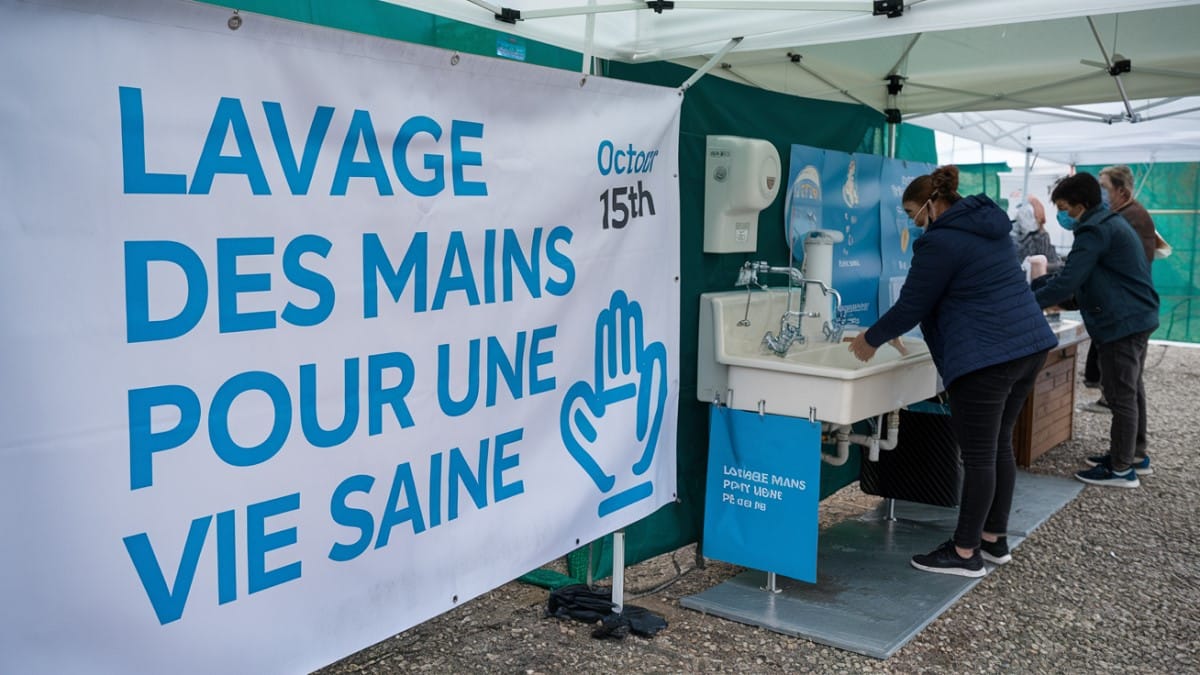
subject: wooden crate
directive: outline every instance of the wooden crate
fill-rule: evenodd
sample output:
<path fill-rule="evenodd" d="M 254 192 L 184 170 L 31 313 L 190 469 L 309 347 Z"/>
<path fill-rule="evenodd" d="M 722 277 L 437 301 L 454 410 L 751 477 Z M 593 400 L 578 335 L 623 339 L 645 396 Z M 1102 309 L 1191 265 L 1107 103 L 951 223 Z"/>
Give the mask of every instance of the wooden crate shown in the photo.
<path fill-rule="evenodd" d="M 1073 418 L 1075 402 L 1076 344 L 1052 350 L 1038 374 L 1034 388 L 1027 398 L 1014 429 L 1014 452 L 1018 466 L 1029 467 L 1034 460 L 1058 444 L 1071 439 L 1073 434 Z"/>

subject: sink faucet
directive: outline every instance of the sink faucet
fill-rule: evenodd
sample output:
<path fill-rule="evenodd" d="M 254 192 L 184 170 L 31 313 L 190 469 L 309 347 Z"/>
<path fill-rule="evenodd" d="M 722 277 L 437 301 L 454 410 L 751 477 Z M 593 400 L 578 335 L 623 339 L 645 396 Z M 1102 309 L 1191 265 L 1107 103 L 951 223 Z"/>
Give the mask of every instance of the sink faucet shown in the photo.
<path fill-rule="evenodd" d="M 806 338 L 800 331 L 799 317 L 794 321 L 788 321 L 791 312 L 784 314 L 780 320 L 780 329 L 778 335 L 773 335 L 769 330 L 763 335 L 762 344 L 779 356 L 785 356 L 792 344 L 798 343 L 802 344 L 806 343 Z"/>
<path fill-rule="evenodd" d="M 736 285 L 741 286 L 757 285 L 761 288 L 767 288 L 758 279 L 759 274 L 775 274 L 788 276 L 789 283 L 806 289 L 808 285 L 816 285 L 825 296 L 833 296 L 833 316 L 823 323 L 822 332 L 828 342 L 840 342 L 847 322 L 847 314 L 842 308 L 842 301 L 840 293 L 820 279 L 809 279 L 804 277 L 801 271 L 791 266 L 772 266 L 765 261 L 746 261 L 740 269 Z M 820 317 L 820 312 L 793 312 L 789 310 L 781 320 L 780 336 L 772 336 L 769 331 L 763 338 L 763 344 L 782 356 L 794 342 L 804 342 L 804 336 L 800 334 L 799 323 L 801 316 Z M 786 320 L 793 314 L 797 317 L 794 323 Z M 788 337 L 792 332 L 796 333 L 794 337 Z"/>
<path fill-rule="evenodd" d="M 823 322 L 822 331 L 827 341 L 835 343 L 841 342 L 846 324 L 848 323 L 848 313 L 840 307 L 840 296 L 837 300 L 837 307 L 835 311 L 835 317 L 830 321 Z"/>

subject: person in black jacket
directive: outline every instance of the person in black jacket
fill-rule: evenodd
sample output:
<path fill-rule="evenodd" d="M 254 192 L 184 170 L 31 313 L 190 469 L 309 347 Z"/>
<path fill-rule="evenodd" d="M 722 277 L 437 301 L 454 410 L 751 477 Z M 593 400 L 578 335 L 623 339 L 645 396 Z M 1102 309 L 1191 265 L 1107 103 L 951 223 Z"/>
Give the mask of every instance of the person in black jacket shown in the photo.
<path fill-rule="evenodd" d="M 1075 473 L 1077 479 L 1090 484 L 1135 488 L 1141 485 L 1138 476 L 1152 472 L 1147 451 L 1147 412 L 1142 373 L 1150 334 L 1158 327 L 1159 298 L 1153 286 L 1149 263 L 1137 233 L 1122 215 L 1102 205 L 1100 185 L 1096 178 L 1084 172 L 1061 179 L 1050 195 L 1059 210 L 1059 223 L 1074 233 L 1074 241 L 1064 268 L 1037 286 L 1036 299 L 1043 308 L 1074 298 L 1091 339 L 1100 347 L 1100 386 L 1112 413 L 1109 453 L 1086 458 L 1092 468 Z"/>
<path fill-rule="evenodd" d="M 1154 221 L 1143 205 L 1134 198 L 1135 183 L 1131 169 L 1126 165 L 1105 166 L 1099 173 L 1098 182 L 1101 188 L 1101 202 L 1111 210 L 1122 215 L 1136 232 L 1143 248 L 1148 264 L 1153 268 L 1158 238 Z M 1087 355 L 1084 372 L 1085 385 L 1094 388 L 1100 387 L 1099 362 L 1099 347 L 1094 342 Z M 1084 406 L 1083 410 L 1108 413 L 1112 411 L 1103 394 L 1096 402 Z"/>
<path fill-rule="evenodd" d="M 1010 560 L 1006 532 L 1016 473 L 1012 436 L 1017 417 L 1049 350 L 1059 344 L 1026 282 L 1010 238 L 1011 223 L 1005 212 L 984 194 L 962 198 L 958 193 L 958 168 L 950 164 L 911 182 L 902 197 L 902 206 L 915 224 L 925 230 L 914 243 L 911 267 L 896 303 L 868 330 L 858 333 L 849 348 L 862 361 L 870 360 L 879 346 L 919 325 L 949 395 L 952 428 L 960 448 L 964 473 L 957 527 L 952 539 L 928 554 L 912 556 L 912 566 L 926 571 L 974 577 L 985 575 L 984 560 L 1000 565 Z"/>

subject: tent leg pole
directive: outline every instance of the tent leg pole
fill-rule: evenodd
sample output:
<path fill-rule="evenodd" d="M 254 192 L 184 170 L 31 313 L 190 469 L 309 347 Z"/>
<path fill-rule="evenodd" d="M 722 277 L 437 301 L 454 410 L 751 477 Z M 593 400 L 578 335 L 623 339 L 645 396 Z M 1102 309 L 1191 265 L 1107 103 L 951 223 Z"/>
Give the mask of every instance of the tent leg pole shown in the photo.
<path fill-rule="evenodd" d="M 1026 146 L 1025 151 L 1024 178 L 1022 192 L 1022 200 L 1027 202 L 1029 197 L 1028 188 L 1029 190 L 1030 173 L 1032 166 L 1032 157 L 1031 136 L 1027 130 Z"/>
<path fill-rule="evenodd" d="M 778 594 L 782 592 L 782 589 L 778 586 L 777 574 L 774 572 L 766 572 L 766 584 L 760 589 L 772 594 Z"/>
<path fill-rule="evenodd" d="M 595 18 L 595 14 L 589 13 L 586 18 L 585 23 L 585 45 L 582 57 L 582 71 L 585 76 L 592 74 L 594 41 Z M 588 7 L 595 6 L 595 0 L 589 0 Z"/>
<path fill-rule="evenodd" d="M 613 572 L 612 595 L 611 601 L 614 605 L 613 612 L 619 614 L 623 611 L 625 552 L 625 535 L 623 529 L 613 533 Z"/>

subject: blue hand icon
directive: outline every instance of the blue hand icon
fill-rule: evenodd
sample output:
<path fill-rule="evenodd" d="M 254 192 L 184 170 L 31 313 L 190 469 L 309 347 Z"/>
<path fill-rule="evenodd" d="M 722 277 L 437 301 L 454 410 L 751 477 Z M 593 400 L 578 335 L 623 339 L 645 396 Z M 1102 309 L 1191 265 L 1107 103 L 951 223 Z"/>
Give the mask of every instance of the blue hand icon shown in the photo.
<path fill-rule="evenodd" d="M 610 305 L 599 313 L 596 321 L 593 381 L 577 381 L 568 388 L 560 412 L 560 431 L 566 449 L 593 481 L 601 493 L 609 493 L 618 485 L 617 475 L 604 471 L 597 455 L 611 448 L 618 451 L 632 442 L 642 448 L 641 455 L 630 468 L 633 476 L 641 476 L 651 467 L 659 436 L 667 398 L 666 349 L 661 342 L 644 343 L 643 316 L 640 303 L 629 301 L 624 291 L 618 290 L 611 296 Z M 653 482 L 643 481 L 605 498 L 599 505 L 599 515 L 603 516 L 650 496 L 653 492 Z M 612 413 L 634 406 L 634 423 L 630 429 L 628 416 Z"/>

